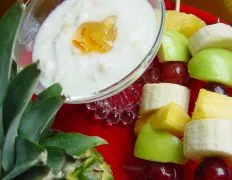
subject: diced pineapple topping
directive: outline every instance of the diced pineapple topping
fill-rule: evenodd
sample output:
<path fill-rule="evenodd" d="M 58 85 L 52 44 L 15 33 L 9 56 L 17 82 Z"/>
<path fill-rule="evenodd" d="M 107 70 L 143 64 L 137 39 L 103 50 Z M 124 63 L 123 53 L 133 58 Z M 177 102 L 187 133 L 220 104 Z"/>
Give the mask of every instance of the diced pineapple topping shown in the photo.
<path fill-rule="evenodd" d="M 116 16 L 110 16 L 106 18 L 103 21 L 99 22 L 94 21 L 88 22 L 83 23 L 77 30 L 75 36 L 72 41 L 73 46 L 81 50 L 81 52 L 85 54 L 87 53 L 94 52 L 105 53 L 109 51 L 113 48 L 113 43 L 116 39 L 117 35 L 117 28 L 116 24 L 117 18 Z"/>
<path fill-rule="evenodd" d="M 199 18 L 192 14 L 188 14 L 181 12 L 174 11 L 169 10 L 171 11 L 167 11 L 166 15 L 166 19 L 165 28 L 169 30 L 174 30 L 179 32 L 183 34 L 187 37 L 189 37 L 195 33 L 197 31 L 202 28 L 207 24 Z"/>
<path fill-rule="evenodd" d="M 225 95 L 205 90 L 206 89 L 201 89 L 199 93 L 198 98 L 195 105 L 194 111 L 192 115 L 192 119 L 195 120 L 213 118 L 225 118 L 232 119 L 232 98 Z"/>
<path fill-rule="evenodd" d="M 155 112 L 150 116 L 148 118 L 150 119 L 148 119 L 151 123 L 154 129 L 163 130 L 167 131 L 179 137 L 182 137 L 184 132 L 185 126 L 191 119 L 190 117 L 185 111 L 183 107 L 173 102 L 172 102 L 165 106 L 164 106 Z"/>

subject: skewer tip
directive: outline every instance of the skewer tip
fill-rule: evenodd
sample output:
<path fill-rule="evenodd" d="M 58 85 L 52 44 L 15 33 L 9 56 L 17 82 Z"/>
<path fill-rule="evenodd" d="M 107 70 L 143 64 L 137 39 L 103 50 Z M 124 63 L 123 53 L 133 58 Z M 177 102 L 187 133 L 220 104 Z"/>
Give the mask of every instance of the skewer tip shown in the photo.
<path fill-rule="evenodd" d="M 179 12 L 180 12 L 180 2 L 181 4 L 180 0 L 175 0 L 175 10 Z"/>

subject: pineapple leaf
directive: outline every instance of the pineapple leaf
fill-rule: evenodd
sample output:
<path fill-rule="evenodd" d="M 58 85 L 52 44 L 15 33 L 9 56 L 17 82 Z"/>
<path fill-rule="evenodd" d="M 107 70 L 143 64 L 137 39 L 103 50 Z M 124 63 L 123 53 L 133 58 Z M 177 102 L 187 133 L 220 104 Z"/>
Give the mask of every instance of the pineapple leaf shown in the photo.
<path fill-rule="evenodd" d="M 27 171 L 25 173 L 21 174 L 14 179 L 15 180 L 42 180 L 47 178 L 47 180 L 55 179 L 52 173 L 50 168 L 46 166 L 37 166 L 33 167 Z"/>
<path fill-rule="evenodd" d="M 65 151 L 57 148 L 53 148 L 49 147 L 51 148 L 47 148 L 48 154 L 47 166 L 51 168 L 53 172 L 53 174 L 57 175 L 60 171 L 61 172 L 66 162 L 66 155 Z"/>
<path fill-rule="evenodd" d="M 2 149 L 4 142 L 4 137 L 5 139 L 3 124 L 3 110 L 2 108 L 3 102 L 5 98 L 8 86 L 11 67 L 11 54 L 14 40 L 18 25 L 19 25 L 22 14 L 22 10 L 19 5 L 16 4 L 10 8 L 3 16 L 0 20 L 0 40 L 1 38 L 0 47 L 0 80 L 1 84 L 0 89 L 0 150 L 2 153 Z M 2 161 L 2 157 L 0 157 L 0 162 Z"/>
<path fill-rule="evenodd" d="M 25 116 L 29 111 L 30 113 L 30 109 L 35 102 L 38 103 L 40 101 L 45 100 L 51 97 L 58 96 L 60 96 L 62 91 L 62 88 L 60 84 L 59 83 L 55 83 L 55 84 L 49 87 L 40 93 L 36 99 L 36 101 L 34 102 L 31 100 L 29 104 L 28 105 L 28 106 L 25 111 L 24 114 Z"/>
<path fill-rule="evenodd" d="M 58 83 L 56 83 L 46 89 L 38 95 L 38 96 L 37 100 L 41 101 L 52 97 L 61 95 L 62 91 L 62 88 L 60 84 Z"/>
<path fill-rule="evenodd" d="M 77 158 L 77 159 L 65 153 L 65 151 L 61 149 L 52 147 L 47 147 L 48 155 L 47 165 L 52 171 L 54 175 L 62 177 L 69 173 L 74 171 L 76 168 L 81 166 L 81 159 Z"/>
<path fill-rule="evenodd" d="M 41 138 L 40 144 L 46 147 L 54 147 L 62 149 L 64 149 L 66 153 L 67 153 L 73 156 L 78 156 L 90 149 L 91 149 L 99 145 L 107 144 L 107 142 L 101 138 L 100 137 L 92 136 L 87 136 L 77 133 L 61 133 L 50 137 L 42 139 Z"/>
<path fill-rule="evenodd" d="M 37 83 L 40 73 L 40 72 L 37 68 L 37 63 L 34 63 L 26 68 L 20 72 L 18 76 L 11 82 L 8 89 L 6 98 L 4 102 L 3 115 L 4 124 L 6 135 L 5 141 L 3 147 L 2 162 L 2 166 L 5 172 L 9 172 L 13 167 L 15 159 L 15 137 L 17 137 L 17 131 L 22 115 L 30 100 L 33 93 L 33 89 L 34 89 Z"/>
<path fill-rule="evenodd" d="M 21 119 L 21 124 L 23 123 L 26 118 L 23 117 L 26 117 L 27 117 L 30 112 L 31 114 L 31 109 L 33 106 L 33 104 L 37 104 L 41 102 L 43 100 L 45 100 L 52 97 L 59 96 L 61 95 L 62 89 L 61 85 L 59 83 L 55 83 L 55 84 L 49 87 L 39 94 L 38 97 L 37 97 L 35 102 L 34 102 L 31 100 L 29 104 L 28 105 L 28 106 L 24 112 L 22 120 Z M 53 116 L 49 121 L 49 123 L 46 128 L 45 130 L 44 128 L 44 134 L 43 132 L 42 136 L 46 135 L 47 132 L 51 127 L 55 118 Z"/>
<path fill-rule="evenodd" d="M 11 171 L 2 179 L 5 180 L 9 180 L 13 179 L 19 175 L 23 173 L 32 167 L 41 164 L 45 164 L 47 160 L 47 150 L 42 147 L 29 141 L 29 140 L 19 137 L 17 137 L 16 140 L 16 162 L 12 171 Z"/>
<path fill-rule="evenodd" d="M 17 63 L 14 61 L 12 61 L 11 71 L 10 78 L 10 82 L 14 80 L 17 75 Z"/>
<path fill-rule="evenodd" d="M 0 89 L 0 106 L 2 106 L 7 90 L 10 75 L 11 65 L 12 60 L 11 59 L 11 54 L 17 28 L 20 22 L 21 17 L 23 12 L 19 5 L 15 4 L 7 11 L 1 19 L 0 22 L 0 40 L 1 38 L 0 47 L 0 80 L 1 84 Z"/>
<path fill-rule="evenodd" d="M 63 131 L 52 129 L 51 128 L 49 129 L 48 130 L 42 137 L 41 135 L 41 139 L 51 137 L 57 134 L 63 133 Z"/>
<path fill-rule="evenodd" d="M 7 131 L 15 117 L 18 116 L 23 113 L 28 104 L 29 103 L 33 93 L 33 91 L 38 81 L 40 73 L 40 71 L 37 67 L 37 63 L 35 63 L 30 65 L 21 71 L 18 75 L 11 83 L 9 86 L 4 104 L 3 112 L 4 126 L 5 132 L 8 132 Z"/>
<path fill-rule="evenodd" d="M 3 109 L 4 108 L 0 107 L 0 149 L 1 151 L 4 144 L 5 135 L 3 125 Z M 0 163 L 1 161 L 1 156 L 0 158 Z"/>
<path fill-rule="evenodd" d="M 41 136 L 47 128 L 48 125 L 50 125 L 53 118 L 57 112 L 63 104 L 65 100 L 65 98 L 61 96 L 56 96 L 43 100 L 34 102 L 27 113 L 23 115 L 18 131 L 19 135 L 20 135 L 36 143 L 37 143 Z"/>

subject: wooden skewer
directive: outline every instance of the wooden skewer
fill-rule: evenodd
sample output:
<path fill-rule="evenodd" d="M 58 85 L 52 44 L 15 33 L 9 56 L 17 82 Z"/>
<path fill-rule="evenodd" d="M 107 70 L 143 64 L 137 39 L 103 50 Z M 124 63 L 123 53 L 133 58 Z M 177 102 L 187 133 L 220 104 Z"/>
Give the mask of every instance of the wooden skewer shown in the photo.
<path fill-rule="evenodd" d="M 181 0 L 176 0 L 175 6 L 175 10 L 179 12 L 180 12 L 180 5 L 181 1 L 180 3 Z"/>
<path fill-rule="evenodd" d="M 18 3 L 23 10 L 25 10 L 26 6 L 30 1 L 31 0 L 17 0 Z"/>

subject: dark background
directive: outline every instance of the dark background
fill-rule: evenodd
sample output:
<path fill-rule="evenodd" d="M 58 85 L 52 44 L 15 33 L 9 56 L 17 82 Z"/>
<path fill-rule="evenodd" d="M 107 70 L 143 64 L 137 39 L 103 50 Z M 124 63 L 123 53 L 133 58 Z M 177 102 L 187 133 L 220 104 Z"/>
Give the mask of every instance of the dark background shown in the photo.
<path fill-rule="evenodd" d="M 6 10 L 7 9 L 16 1 L 14 0 L 1 0 L 4 1 L 0 3 L 0 16 L 2 16 L 2 15 Z"/>

